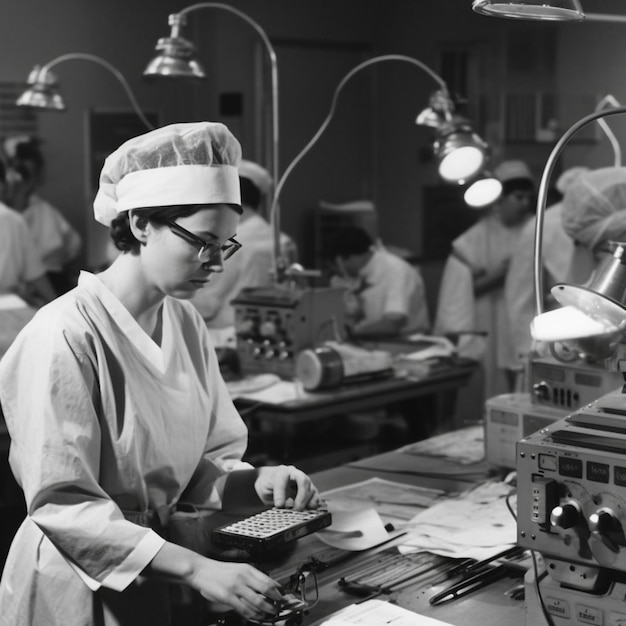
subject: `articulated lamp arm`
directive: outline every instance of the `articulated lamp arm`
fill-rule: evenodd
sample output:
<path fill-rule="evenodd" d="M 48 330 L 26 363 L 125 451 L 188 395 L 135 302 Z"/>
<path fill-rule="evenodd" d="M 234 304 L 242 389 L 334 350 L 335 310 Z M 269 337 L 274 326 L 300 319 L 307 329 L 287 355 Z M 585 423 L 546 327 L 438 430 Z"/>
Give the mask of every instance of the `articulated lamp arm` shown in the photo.
<path fill-rule="evenodd" d="M 143 113 L 127 81 L 121 72 L 115 66 L 98 56 L 86 53 L 67 53 L 55 58 L 41 67 L 38 72 L 36 80 L 45 83 L 48 72 L 57 65 L 63 62 L 71 60 L 83 60 L 93 62 L 100 65 L 113 74 L 122 85 L 135 112 L 146 127 L 151 131 L 154 127 L 147 119 Z"/>
<path fill-rule="evenodd" d="M 294 169 L 320 138 L 332 120 L 341 90 L 352 77 L 361 70 L 376 63 L 384 61 L 404 61 L 415 65 L 430 75 L 440 86 L 446 96 L 449 90 L 443 79 L 425 64 L 412 57 L 394 54 L 381 56 L 372 58 L 356 66 L 345 75 L 336 88 L 334 92 L 329 112 L 317 131 L 296 157 L 292 161 L 285 170 L 277 183 L 270 211 L 270 220 L 275 224 L 278 213 L 278 203 L 280 195 L 287 179 Z M 275 256 L 277 267 L 277 280 L 281 280 L 281 275 L 285 268 L 280 267 L 280 251 L 279 246 L 275 246 Z"/>

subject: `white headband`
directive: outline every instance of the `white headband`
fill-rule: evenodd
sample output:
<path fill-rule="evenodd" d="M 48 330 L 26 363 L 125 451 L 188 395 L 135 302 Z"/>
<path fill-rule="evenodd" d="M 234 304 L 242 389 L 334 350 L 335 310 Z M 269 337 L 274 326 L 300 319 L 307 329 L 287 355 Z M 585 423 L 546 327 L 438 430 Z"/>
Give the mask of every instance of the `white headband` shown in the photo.
<path fill-rule="evenodd" d="M 94 202 L 95 220 L 108 226 L 117 214 L 132 209 L 179 205 L 208 204 L 241 204 L 239 175 L 237 167 L 229 165 L 212 166 L 198 165 L 181 165 L 130 172 L 116 184 L 101 184 Z"/>

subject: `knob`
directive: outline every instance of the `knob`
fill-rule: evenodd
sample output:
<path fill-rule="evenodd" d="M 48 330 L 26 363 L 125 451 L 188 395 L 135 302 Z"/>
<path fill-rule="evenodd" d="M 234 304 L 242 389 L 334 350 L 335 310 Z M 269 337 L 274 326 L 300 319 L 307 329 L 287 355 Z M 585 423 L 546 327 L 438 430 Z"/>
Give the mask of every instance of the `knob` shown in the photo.
<path fill-rule="evenodd" d="M 546 401 L 550 399 L 550 390 L 549 385 L 545 382 L 540 382 L 533 385 L 533 392 L 536 398 L 540 400 Z"/>
<path fill-rule="evenodd" d="M 277 329 L 276 323 L 272 321 L 266 321 L 261 324 L 259 331 L 262 336 L 267 337 L 271 337 L 276 335 Z"/>
<path fill-rule="evenodd" d="M 576 526 L 580 523 L 581 517 L 580 507 L 575 503 L 569 503 L 557 506 L 550 512 L 550 520 L 551 526 L 563 529 L 568 529 Z"/>
<path fill-rule="evenodd" d="M 267 360 L 271 360 L 275 355 L 275 351 L 270 349 L 271 350 L 266 350 L 265 355 L 264 355 Z"/>
<path fill-rule="evenodd" d="M 608 536 L 615 533 L 619 533 L 621 529 L 621 525 L 619 521 L 612 510 L 608 508 L 601 508 L 589 516 L 589 528 L 592 533 L 605 536 Z"/>

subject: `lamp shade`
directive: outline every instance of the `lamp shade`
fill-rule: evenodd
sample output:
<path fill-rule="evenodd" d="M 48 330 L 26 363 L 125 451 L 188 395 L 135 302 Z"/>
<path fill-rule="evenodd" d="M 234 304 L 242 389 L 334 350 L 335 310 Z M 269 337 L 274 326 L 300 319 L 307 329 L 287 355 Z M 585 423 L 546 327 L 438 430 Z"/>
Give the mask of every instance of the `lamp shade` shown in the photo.
<path fill-rule="evenodd" d="M 464 200 L 467 205 L 473 208 L 482 208 L 488 206 L 494 202 L 500 197 L 503 188 L 502 183 L 489 172 L 485 171 L 477 178 L 470 183 L 464 193 Z"/>
<path fill-rule="evenodd" d="M 64 111 L 66 107 L 63 99 L 58 90 L 58 83 L 55 75 L 36 65 L 29 75 L 27 80 L 28 88 L 17 98 L 16 105 L 22 107 L 60 111 Z"/>
<path fill-rule="evenodd" d="M 487 144 L 478 136 L 466 122 L 462 121 L 443 124 L 438 130 L 434 143 L 434 153 L 439 163 L 438 168 L 439 174 L 444 181 L 464 184 L 477 175 L 482 169 L 486 161 Z"/>
<path fill-rule="evenodd" d="M 479 14 L 497 17 L 534 20 L 559 21 L 582 21 L 585 17 L 579 0 L 473 0 L 472 9 Z"/>
<path fill-rule="evenodd" d="M 159 77 L 172 78 L 203 79 L 207 76 L 204 70 L 195 57 L 195 48 L 192 43 L 181 37 L 160 38 L 155 48 L 158 53 L 148 64 L 143 73 L 144 77 L 151 78 Z"/>

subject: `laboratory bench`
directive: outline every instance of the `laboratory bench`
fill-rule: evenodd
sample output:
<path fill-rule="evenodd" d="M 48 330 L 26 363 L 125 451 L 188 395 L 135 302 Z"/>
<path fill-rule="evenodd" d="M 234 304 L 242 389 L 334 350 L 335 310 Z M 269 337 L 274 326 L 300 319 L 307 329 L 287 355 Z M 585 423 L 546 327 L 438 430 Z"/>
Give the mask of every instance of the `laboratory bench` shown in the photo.
<path fill-rule="evenodd" d="M 475 361 L 456 357 L 452 359 L 443 359 L 426 375 L 417 377 L 395 374 L 389 377 L 345 384 L 332 389 L 308 392 L 300 390 L 295 397 L 272 400 L 269 395 L 260 401 L 254 394 L 237 398 L 235 402 L 249 428 L 250 440 L 249 456 L 252 461 L 274 462 L 296 464 L 307 472 L 317 471 L 395 448 L 404 443 L 424 439 L 437 433 L 449 431 L 459 427 L 452 419 L 458 389 L 466 384 L 478 366 Z M 477 414 L 477 422 L 483 416 Z"/>

